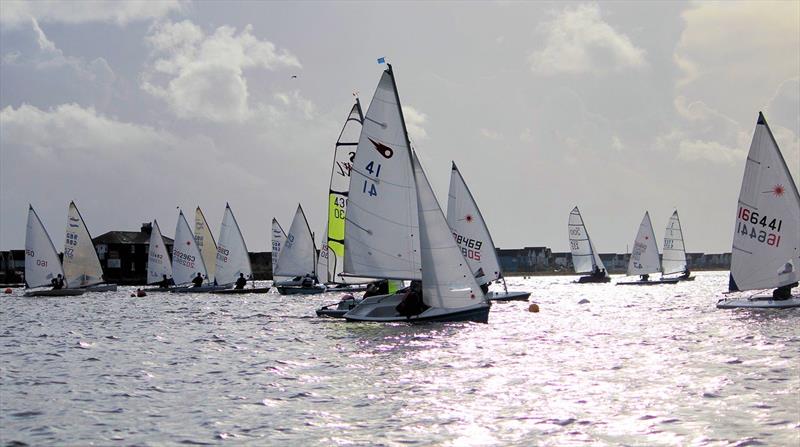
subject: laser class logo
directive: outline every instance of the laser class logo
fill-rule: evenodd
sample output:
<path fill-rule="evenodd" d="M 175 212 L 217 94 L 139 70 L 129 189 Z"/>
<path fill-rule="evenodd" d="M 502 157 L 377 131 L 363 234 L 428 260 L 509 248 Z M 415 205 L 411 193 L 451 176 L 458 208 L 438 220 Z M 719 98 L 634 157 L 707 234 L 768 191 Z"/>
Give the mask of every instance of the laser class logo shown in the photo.
<path fill-rule="evenodd" d="M 393 150 L 387 146 L 381 143 L 377 142 L 370 138 L 369 137 L 369 141 L 373 144 L 375 148 L 384 158 L 389 159 L 393 156 Z"/>

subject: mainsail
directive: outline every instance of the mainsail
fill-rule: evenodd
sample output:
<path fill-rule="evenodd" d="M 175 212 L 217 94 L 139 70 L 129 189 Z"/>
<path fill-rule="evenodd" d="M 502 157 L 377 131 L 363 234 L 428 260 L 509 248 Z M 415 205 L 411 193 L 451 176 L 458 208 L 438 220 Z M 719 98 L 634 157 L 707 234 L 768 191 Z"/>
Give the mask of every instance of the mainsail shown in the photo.
<path fill-rule="evenodd" d="M 209 226 L 200 207 L 197 206 L 195 216 L 195 227 L 194 234 L 195 240 L 203 257 L 203 261 L 208 270 L 208 278 L 209 282 L 213 282 L 216 273 L 215 271 L 217 250 L 217 246 Z"/>
<path fill-rule="evenodd" d="M 41 221 L 33 208 L 29 204 L 29 209 L 27 222 L 25 246 L 25 282 L 28 288 L 31 288 L 51 285 L 51 281 L 59 275 L 64 275 L 61 262 L 53 244 Z"/>
<path fill-rule="evenodd" d="M 281 250 L 275 270 L 275 275 L 293 277 L 316 273 L 316 250 L 315 245 L 311 231 L 301 205 L 299 204 L 284 245 Z"/>
<path fill-rule="evenodd" d="M 272 218 L 272 244 L 271 259 L 273 278 L 273 282 L 283 281 L 292 278 L 290 277 L 284 277 L 276 274 L 277 262 L 282 249 L 286 241 L 286 234 L 280 225 L 276 218 Z"/>
<path fill-rule="evenodd" d="M 763 115 L 760 113 L 747 159 L 738 201 L 737 213 L 733 239 L 730 284 L 730 290 L 746 290 L 776 288 L 800 281 L 800 194 L 771 131 Z"/>
<path fill-rule="evenodd" d="M 671 274 L 685 272 L 687 263 L 683 235 L 681 226 L 677 210 L 675 210 L 670 218 L 666 227 L 662 255 L 662 273 L 666 275 Z"/>
<path fill-rule="evenodd" d="M 577 205 L 570 213 L 568 221 L 568 231 L 573 265 L 576 273 L 594 272 L 596 266 L 600 271 L 605 269 L 604 265 L 591 240 Z"/>
<path fill-rule="evenodd" d="M 331 251 L 328 242 L 328 229 L 327 226 L 320 239 L 320 246 L 316 270 L 318 274 L 318 278 L 321 283 L 329 283 L 334 282 L 329 269 L 329 260 L 331 256 Z"/>
<path fill-rule="evenodd" d="M 454 238 L 478 283 L 483 284 L 499 279 L 502 275 L 494 244 L 485 221 L 469 189 L 454 162 L 453 161 L 451 173 L 447 210 L 447 222 L 451 229 Z"/>
<path fill-rule="evenodd" d="M 252 278 L 252 270 L 248 251 L 239 226 L 229 205 L 227 203 L 223 219 L 220 229 L 220 234 L 215 264 L 215 279 L 219 285 L 228 285 L 233 284 L 242 273 L 246 279 Z"/>
<path fill-rule="evenodd" d="M 189 283 L 199 272 L 207 282 L 208 278 L 207 270 L 201 253 L 194 237 L 182 211 L 180 211 L 175 233 L 175 238 L 173 246 L 172 260 L 173 278 L 175 284 L 180 285 Z"/>
<path fill-rule="evenodd" d="M 91 286 L 103 282 L 103 270 L 90 235 L 83 219 L 74 202 L 70 202 L 67 219 L 66 234 L 63 263 L 63 269 L 65 273 L 67 287 L 74 288 Z"/>
<path fill-rule="evenodd" d="M 414 185 L 409 142 L 391 68 L 383 72 L 364 120 L 351 172 L 345 229 L 344 272 L 351 275 L 372 278 L 401 279 L 421 279 L 416 189 Z"/>
<path fill-rule="evenodd" d="M 652 225 L 648 212 L 646 212 L 640 224 L 638 232 L 631 253 L 627 273 L 629 276 L 653 273 L 660 271 L 660 263 L 658 250 Z"/>
<path fill-rule="evenodd" d="M 148 252 L 147 277 L 147 284 L 152 284 L 157 283 L 163 280 L 164 276 L 168 279 L 173 277 L 172 267 L 161 231 L 156 220 L 153 220 Z"/>
<path fill-rule="evenodd" d="M 414 170 L 413 175 L 418 203 L 419 236 L 423 299 L 428 306 L 449 309 L 461 308 L 485 301 L 485 297 L 478 284 L 470 267 L 462 254 L 462 250 L 456 243 L 451 230 L 415 153 L 412 153 Z"/>
<path fill-rule="evenodd" d="M 369 279 L 355 277 L 341 276 L 344 266 L 345 234 L 345 225 L 351 174 L 360 135 L 362 129 L 363 117 L 360 101 L 356 97 L 356 101 L 352 108 L 338 137 L 334 150 L 334 157 L 328 197 L 328 211 L 327 228 L 323 236 L 320 251 L 320 267 L 324 262 L 327 273 L 327 281 L 337 283 L 360 283 L 369 282 Z M 318 269 L 319 274 L 322 278 L 326 274 L 322 269 Z"/>

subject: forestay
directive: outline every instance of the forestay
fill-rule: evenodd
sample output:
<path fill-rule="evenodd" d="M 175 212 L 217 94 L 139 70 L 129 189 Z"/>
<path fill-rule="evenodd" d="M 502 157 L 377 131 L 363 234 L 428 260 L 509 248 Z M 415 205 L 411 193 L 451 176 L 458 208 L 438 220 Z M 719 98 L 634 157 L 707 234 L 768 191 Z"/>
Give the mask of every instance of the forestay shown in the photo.
<path fill-rule="evenodd" d="M 316 249 L 311 231 L 301 205 L 298 205 L 295 215 L 284 245 L 281 250 L 277 263 L 275 274 L 281 276 L 285 276 L 292 277 L 315 273 L 316 263 Z"/>
<path fill-rule="evenodd" d="M 683 236 L 680 222 L 677 210 L 675 210 L 669 220 L 666 227 L 664 241 L 662 257 L 662 273 L 666 275 L 683 272 L 686 270 L 687 263 Z"/>
<path fill-rule="evenodd" d="M 237 281 L 241 273 L 247 279 L 252 278 L 252 270 L 248 251 L 239 226 L 229 205 L 227 203 L 220 230 L 220 235 L 217 246 L 217 252 L 215 266 L 216 280 L 219 285 L 230 285 Z"/>
<path fill-rule="evenodd" d="M 773 288 L 796 283 L 800 278 L 800 199 L 797 187 L 768 125 L 760 113 L 746 163 L 743 179 L 738 201 L 737 215 L 733 239 L 730 290 L 747 290 Z"/>
<path fill-rule="evenodd" d="M 570 213 L 568 221 L 568 232 L 573 265 L 576 273 L 584 273 L 594 271 L 595 267 L 601 270 L 605 269 L 604 265 L 591 240 L 577 205 Z"/>
<path fill-rule="evenodd" d="M 217 246 L 209 226 L 200 207 L 196 207 L 194 237 L 198 247 L 202 255 L 204 263 L 208 270 L 208 278 L 209 282 L 213 281 L 215 277 Z"/>
<path fill-rule="evenodd" d="M 658 250 L 652 225 L 648 212 L 646 212 L 640 224 L 638 232 L 631 253 L 627 273 L 629 275 L 640 275 L 658 272 L 660 269 L 660 264 Z"/>
<path fill-rule="evenodd" d="M 478 283 L 483 284 L 499 279 L 502 275 L 494 244 L 485 221 L 471 193 L 455 163 L 453 161 L 451 173 L 447 210 L 447 222 L 452 231 L 453 236 Z"/>
<path fill-rule="evenodd" d="M 273 282 L 276 282 L 290 279 L 290 277 L 282 277 L 276 274 L 277 262 L 286 240 L 286 234 L 280 225 L 276 218 L 272 218 L 272 245 L 271 258 L 273 278 Z"/>
<path fill-rule="evenodd" d="M 51 281 L 59 274 L 64 275 L 61 262 L 54 246 L 41 221 L 33 208 L 29 204 L 29 209 L 27 222 L 25 246 L 25 280 L 27 287 L 31 288 L 51 285 Z"/>
<path fill-rule="evenodd" d="M 346 240 L 344 271 L 351 275 L 373 278 L 400 279 L 421 279 L 420 266 L 417 203 L 411 164 L 410 149 L 392 72 L 390 66 L 382 75 L 365 118 L 351 173 L 345 228 Z"/>
<path fill-rule="evenodd" d="M 169 278 L 173 276 L 171 264 L 161 231 L 156 220 L 153 220 L 149 243 L 147 271 L 147 284 L 153 284 L 162 281 L 164 277 Z"/>
<path fill-rule="evenodd" d="M 418 205 L 423 301 L 433 308 L 456 309 L 475 304 L 486 300 L 467 262 L 463 257 L 461 249 L 456 243 L 444 215 L 415 153 L 412 153 Z"/>
<path fill-rule="evenodd" d="M 176 285 L 188 284 L 199 273 L 207 280 L 207 270 L 203 258 L 187 221 L 181 211 L 180 211 L 175 233 L 175 238 L 173 246 L 172 260 L 173 278 Z"/>
<path fill-rule="evenodd" d="M 66 278 L 66 285 L 71 288 L 86 287 L 103 282 L 103 271 L 89 232 L 74 202 L 70 202 L 68 211 L 63 262 L 63 268 Z"/>

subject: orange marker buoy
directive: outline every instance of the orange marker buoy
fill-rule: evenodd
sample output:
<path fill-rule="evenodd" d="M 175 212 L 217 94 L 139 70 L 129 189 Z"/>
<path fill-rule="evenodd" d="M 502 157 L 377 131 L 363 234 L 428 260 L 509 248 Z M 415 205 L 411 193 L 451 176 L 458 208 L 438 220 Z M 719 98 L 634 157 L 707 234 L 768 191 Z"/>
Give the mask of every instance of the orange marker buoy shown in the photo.
<path fill-rule="evenodd" d="M 538 313 L 540 309 L 539 308 L 538 304 L 534 303 L 532 303 L 532 305 L 531 303 L 528 309 L 530 313 Z"/>
<path fill-rule="evenodd" d="M 5 294 L 10 294 L 12 293 L 12 289 L 10 288 L 6 288 L 4 291 Z"/>

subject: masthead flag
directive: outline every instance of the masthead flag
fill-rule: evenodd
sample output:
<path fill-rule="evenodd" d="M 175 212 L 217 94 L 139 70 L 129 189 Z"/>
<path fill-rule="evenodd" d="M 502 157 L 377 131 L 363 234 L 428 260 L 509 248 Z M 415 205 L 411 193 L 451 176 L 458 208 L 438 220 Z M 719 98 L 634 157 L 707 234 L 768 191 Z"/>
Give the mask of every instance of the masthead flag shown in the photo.
<path fill-rule="evenodd" d="M 385 57 L 381 57 L 377 59 L 377 63 L 380 64 L 384 64 L 385 62 Z"/>

